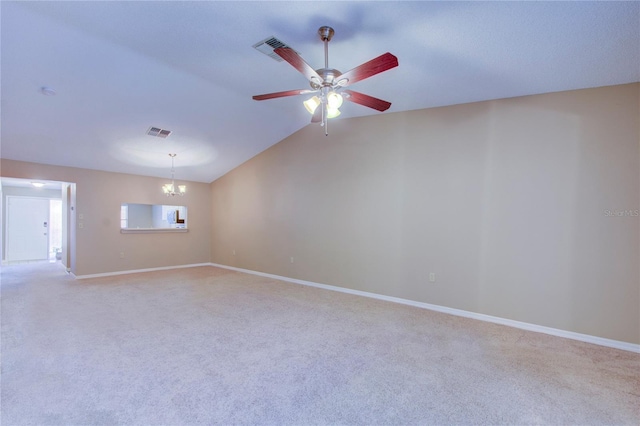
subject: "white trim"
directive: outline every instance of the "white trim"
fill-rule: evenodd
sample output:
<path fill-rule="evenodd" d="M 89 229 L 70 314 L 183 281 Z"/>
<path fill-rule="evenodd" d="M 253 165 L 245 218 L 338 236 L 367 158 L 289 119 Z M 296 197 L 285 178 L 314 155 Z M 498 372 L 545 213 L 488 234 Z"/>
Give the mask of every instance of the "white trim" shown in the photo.
<path fill-rule="evenodd" d="M 151 268 L 132 270 L 128 270 L 111 272 L 94 274 L 81 275 L 77 275 L 71 274 L 76 279 L 82 280 L 83 279 L 105 277 L 138 273 L 177 269 L 186 268 L 205 266 L 211 266 L 211 263 L 202 263 L 198 264 L 177 265 L 173 266 Z"/>
<path fill-rule="evenodd" d="M 184 233 L 188 232 L 188 228 L 121 228 L 119 233 L 126 234 L 130 234 L 163 233 Z"/>
<path fill-rule="evenodd" d="M 504 325 L 516 328 L 570 339 L 632 352 L 640 353 L 640 344 L 636 344 L 584 334 L 528 323 L 483 314 L 437 305 L 389 296 L 357 290 L 296 279 L 214 263 L 209 263 L 212 266 L 275 279 L 292 283 L 309 286 L 377 299 L 407 305 L 453 315 L 483 321 Z"/>

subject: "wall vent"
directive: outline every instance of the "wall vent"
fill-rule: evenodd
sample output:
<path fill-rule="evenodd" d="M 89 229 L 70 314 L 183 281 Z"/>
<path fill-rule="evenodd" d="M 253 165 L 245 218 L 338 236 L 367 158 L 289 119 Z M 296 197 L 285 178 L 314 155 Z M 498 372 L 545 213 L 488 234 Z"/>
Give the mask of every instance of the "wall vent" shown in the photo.
<path fill-rule="evenodd" d="M 161 129 L 156 127 L 150 127 L 146 133 L 147 134 L 151 136 L 154 136 L 162 138 L 167 138 L 171 133 L 171 131 L 165 129 Z"/>
<path fill-rule="evenodd" d="M 254 48 L 275 60 L 279 62 L 284 61 L 281 57 L 274 52 L 275 48 L 286 47 L 290 47 L 280 40 L 272 36 L 253 45 L 253 49 Z"/>

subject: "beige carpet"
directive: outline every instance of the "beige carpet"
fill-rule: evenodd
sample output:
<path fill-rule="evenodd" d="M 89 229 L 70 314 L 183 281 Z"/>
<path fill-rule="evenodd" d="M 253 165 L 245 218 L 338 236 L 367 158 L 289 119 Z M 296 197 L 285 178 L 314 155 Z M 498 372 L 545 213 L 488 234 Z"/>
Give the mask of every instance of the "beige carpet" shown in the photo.
<path fill-rule="evenodd" d="M 287 425 L 326 424 L 398 425 L 411 424 L 640 424 L 640 355 L 406 306 L 208 267 L 204 267 L 76 281 L 65 274 L 61 266 L 46 263 L 3 267 L 1 279 L 2 337 L 1 418 L 3 426 L 27 424 L 94 425 L 283 424 Z"/>

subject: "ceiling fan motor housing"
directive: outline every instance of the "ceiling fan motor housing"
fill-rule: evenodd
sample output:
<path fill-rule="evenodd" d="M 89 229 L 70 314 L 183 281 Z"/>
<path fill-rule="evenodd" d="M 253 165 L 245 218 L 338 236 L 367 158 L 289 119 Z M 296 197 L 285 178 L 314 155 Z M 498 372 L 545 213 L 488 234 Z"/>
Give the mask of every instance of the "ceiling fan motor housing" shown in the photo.
<path fill-rule="evenodd" d="M 315 91 L 323 87 L 333 87 L 335 86 L 339 76 L 343 73 L 335 69 L 322 68 L 315 70 L 322 79 L 322 82 L 310 81 L 310 85 Z"/>

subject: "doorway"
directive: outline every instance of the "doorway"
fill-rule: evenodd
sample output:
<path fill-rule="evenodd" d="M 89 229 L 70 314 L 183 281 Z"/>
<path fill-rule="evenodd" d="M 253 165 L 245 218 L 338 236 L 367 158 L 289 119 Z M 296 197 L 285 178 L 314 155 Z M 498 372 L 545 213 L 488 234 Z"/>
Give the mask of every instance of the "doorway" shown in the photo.
<path fill-rule="evenodd" d="M 23 179 L 2 177 L 0 181 L 0 247 L 2 263 L 20 264 L 34 261 L 41 262 L 46 261 L 63 264 L 67 272 L 72 272 L 75 267 L 75 237 L 73 215 L 75 200 L 75 184 L 66 182 L 46 181 L 35 181 Z"/>

